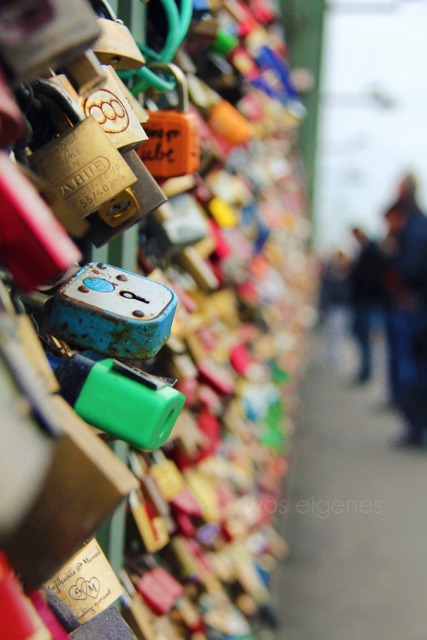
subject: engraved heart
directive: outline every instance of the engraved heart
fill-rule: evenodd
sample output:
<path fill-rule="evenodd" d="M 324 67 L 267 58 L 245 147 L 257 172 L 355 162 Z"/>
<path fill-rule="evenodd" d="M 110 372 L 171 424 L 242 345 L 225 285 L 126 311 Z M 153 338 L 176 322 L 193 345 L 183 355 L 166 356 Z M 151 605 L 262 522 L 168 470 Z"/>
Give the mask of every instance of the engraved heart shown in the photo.
<path fill-rule="evenodd" d="M 79 578 L 76 583 L 70 587 L 69 592 L 70 597 L 75 600 L 85 600 L 87 597 L 87 592 L 85 589 L 85 585 L 86 581 L 82 578 Z"/>
<path fill-rule="evenodd" d="M 89 581 L 85 581 L 85 582 L 82 586 L 83 590 L 85 591 L 86 595 L 95 599 L 98 596 L 100 588 L 100 583 L 98 578 L 94 577 L 92 577 Z"/>

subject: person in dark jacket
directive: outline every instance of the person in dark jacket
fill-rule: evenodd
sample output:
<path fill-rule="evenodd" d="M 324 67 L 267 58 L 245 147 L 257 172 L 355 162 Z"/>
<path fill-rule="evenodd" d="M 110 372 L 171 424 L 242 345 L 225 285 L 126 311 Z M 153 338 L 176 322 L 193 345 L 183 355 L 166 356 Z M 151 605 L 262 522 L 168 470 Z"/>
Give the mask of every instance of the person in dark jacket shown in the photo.
<path fill-rule="evenodd" d="M 359 250 L 352 263 L 349 277 L 352 315 L 352 330 L 359 352 L 359 368 L 354 381 L 361 384 L 368 381 L 372 378 L 372 345 L 374 328 L 381 327 L 384 307 L 386 300 L 386 292 L 383 282 L 383 277 L 385 266 L 385 259 L 377 243 L 368 237 L 365 232 L 357 227 L 353 227 L 352 234 L 359 246 Z"/>
<path fill-rule="evenodd" d="M 406 423 L 401 443 L 416 446 L 423 444 L 424 434 L 427 429 L 427 217 L 421 210 L 415 198 L 416 182 L 410 181 L 404 187 L 397 200 L 384 214 L 389 228 L 389 233 L 383 244 L 384 254 L 387 258 L 387 267 L 385 280 L 391 299 L 390 311 L 388 317 L 388 332 L 389 358 L 393 397 L 396 406 L 401 413 Z"/>

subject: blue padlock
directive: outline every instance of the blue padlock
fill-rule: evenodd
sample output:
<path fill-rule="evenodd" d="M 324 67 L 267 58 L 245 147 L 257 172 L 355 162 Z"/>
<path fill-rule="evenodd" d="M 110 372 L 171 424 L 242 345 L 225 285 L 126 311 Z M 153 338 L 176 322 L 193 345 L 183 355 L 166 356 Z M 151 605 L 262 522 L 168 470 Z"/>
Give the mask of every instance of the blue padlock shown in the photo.
<path fill-rule="evenodd" d="M 169 337 L 173 320 L 177 305 L 177 297 L 171 289 L 153 280 L 123 269 L 103 263 L 86 263 L 74 276 L 59 288 L 53 298 L 49 315 L 47 319 L 47 331 L 73 345 L 93 349 L 110 357 L 129 359 L 149 359 L 156 355 Z"/>

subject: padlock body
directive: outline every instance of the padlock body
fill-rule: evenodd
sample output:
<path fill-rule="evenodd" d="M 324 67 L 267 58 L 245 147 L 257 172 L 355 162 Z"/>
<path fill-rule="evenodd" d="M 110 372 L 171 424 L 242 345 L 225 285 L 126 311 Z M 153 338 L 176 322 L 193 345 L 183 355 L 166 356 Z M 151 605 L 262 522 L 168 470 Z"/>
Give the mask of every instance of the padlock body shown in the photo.
<path fill-rule="evenodd" d="M 100 35 L 92 47 L 100 62 L 105 65 L 110 65 L 117 69 L 124 70 L 139 69 L 146 63 L 130 31 L 125 25 L 106 18 L 97 18 L 97 24 L 100 30 Z"/>
<path fill-rule="evenodd" d="M 25 82 L 44 75 L 51 69 L 56 69 L 62 66 L 89 47 L 99 35 L 100 31 L 95 17 L 88 3 L 83 0 L 73 0 L 73 2 L 67 2 L 63 0 L 49 0 L 53 14 L 52 18 L 37 29 L 28 33 L 25 42 L 18 41 L 0 45 L 1 58 L 3 63 L 15 80 Z"/>
<path fill-rule="evenodd" d="M 54 301 L 48 321 L 48 331 L 80 347 L 90 348 L 112 357 L 132 359 L 149 359 L 159 351 L 169 336 L 173 319 L 177 304 L 177 298 L 173 291 L 158 282 L 119 268 L 99 263 L 90 263 L 80 269 L 67 283 L 60 287 Z"/>
<path fill-rule="evenodd" d="M 64 367 L 59 367 L 57 374 L 61 384 L 61 390 L 65 398 L 70 401 L 78 415 L 92 425 L 110 434 L 127 442 L 135 447 L 148 450 L 157 449 L 166 442 L 185 402 L 185 396 L 167 384 L 156 389 L 150 388 L 139 380 L 135 369 L 135 379 L 129 377 L 116 370 L 112 359 L 95 361 L 81 353 L 71 358 Z M 81 388 L 77 398 L 72 399 L 79 385 Z"/>
<path fill-rule="evenodd" d="M 90 95 L 79 99 L 79 105 L 87 117 L 92 116 L 99 124 L 117 148 L 123 151 L 131 150 L 147 140 L 147 136 L 131 106 L 123 93 L 116 73 L 111 67 L 104 67 L 106 79 L 102 86 Z"/>
<path fill-rule="evenodd" d="M 48 181 L 58 195 L 72 205 L 80 217 L 85 217 L 110 201 L 116 196 L 136 182 L 136 177 L 108 137 L 92 117 L 88 117 L 64 135 L 56 138 L 30 155 L 28 159 L 32 169 Z"/>
<path fill-rule="evenodd" d="M 0 222 L 0 258 L 3 265 L 9 270 L 17 284 L 25 291 L 29 291 L 59 276 L 76 261 L 80 259 L 80 253 L 62 227 L 56 220 L 49 208 L 32 185 L 5 153 L 0 152 L 0 207 L 1 211 Z"/>
<path fill-rule="evenodd" d="M 206 119 L 206 121 L 211 130 L 223 138 L 230 144 L 234 146 L 242 145 L 249 141 L 253 134 L 251 125 L 247 119 L 230 103 L 225 100 L 221 100 L 212 107 Z"/>
<path fill-rule="evenodd" d="M 144 128 L 149 138 L 137 150 L 139 156 L 155 178 L 166 178 L 194 173 L 198 169 L 200 162 L 200 147 L 198 121 L 196 115 L 188 112 L 164 111 L 149 112 L 150 118 Z"/>

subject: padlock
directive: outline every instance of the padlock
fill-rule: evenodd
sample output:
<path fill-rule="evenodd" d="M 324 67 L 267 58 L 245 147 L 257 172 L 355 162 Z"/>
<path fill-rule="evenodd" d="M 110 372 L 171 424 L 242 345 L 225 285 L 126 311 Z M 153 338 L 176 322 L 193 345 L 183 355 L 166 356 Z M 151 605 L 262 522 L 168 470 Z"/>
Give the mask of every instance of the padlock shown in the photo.
<path fill-rule="evenodd" d="M 0 58 L 13 81 L 22 82 L 30 81 L 43 76 L 51 69 L 56 69 L 62 67 L 86 50 L 96 40 L 100 32 L 95 15 L 85 0 L 75 0 L 72 4 L 66 0 L 49 0 L 53 14 L 51 19 L 26 35 L 24 44 L 20 41 L 10 42 L 0 41 Z"/>
<path fill-rule="evenodd" d="M 141 145 L 148 137 L 122 91 L 119 79 L 112 66 L 104 66 L 106 79 L 102 86 L 90 95 L 79 100 L 79 105 L 86 117 L 92 116 L 109 136 L 116 147 L 122 151 L 128 151 Z"/>
<path fill-rule="evenodd" d="M 204 291 L 213 291 L 219 288 L 220 283 L 214 271 L 208 261 L 202 258 L 194 245 L 190 247 L 187 247 L 180 252 L 176 254 L 176 259 L 182 268 L 190 274 L 198 286 Z"/>
<path fill-rule="evenodd" d="M 155 568 L 145 572 L 135 585 L 136 589 L 153 612 L 159 616 L 168 613 L 173 607 L 175 603 L 184 593 L 184 589 L 180 583 L 169 573 L 161 567 L 155 567 Z"/>
<path fill-rule="evenodd" d="M 80 352 L 64 362 L 59 359 L 54 363 L 56 375 L 61 387 L 61 394 L 74 409 L 78 415 L 90 424 L 141 449 L 155 449 L 163 445 L 168 439 L 185 401 L 185 397 L 171 386 L 171 381 L 151 375 L 141 370 L 107 358 L 93 352 Z"/>
<path fill-rule="evenodd" d="M 46 319 L 46 330 L 51 333 L 78 346 L 93 349 L 110 357 L 130 359 L 149 359 L 159 351 L 169 336 L 173 319 L 177 304 L 177 297 L 171 289 L 150 279 L 110 265 L 92 262 L 84 266 L 67 282 L 60 286 L 52 301 L 52 307 Z"/>
<path fill-rule="evenodd" d="M 3 70 L 0 67 L 0 147 L 6 147 L 13 144 L 24 136 L 26 131 L 26 127 L 24 117 L 15 100 L 15 98 L 6 80 Z"/>
<path fill-rule="evenodd" d="M 50 0 L 36 0 L 30 3 L 26 0 L 3 0 L 0 6 L 0 43 L 23 44 L 25 40 L 32 32 L 37 30 L 52 19 L 54 15 L 54 9 Z"/>
<path fill-rule="evenodd" d="M 76 217 L 74 210 L 70 203 L 58 195 L 58 192 L 54 190 L 46 180 L 23 164 L 18 164 L 19 168 L 25 176 L 35 188 L 41 197 L 50 208 L 55 217 L 73 238 L 81 238 L 86 234 L 89 228 L 89 224 L 84 218 Z"/>
<path fill-rule="evenodd" d="M 97 21 L 100 31 L 100 35 L 92 47 L 93 50 L 102 64 L 109 65 L 121 70 L 126 70 L 139 69 L 146 63 L 137 44 L 128 28 L 114 13 L 110 4 L 105 0 L 91 0 L 92 7 L 98 16 Z"/>
<path fill-rule="evenodd" d="M 178 99 L 178 110 L 158 111 L 149 111 L 150 118 L 145 128 L 149 139 L 137 150 L 138 154 L 155 178 L 166 178 L 194 173 L 198 168 L 200 161 L 200 146 L 197 117 L 188 110 L 188 90 L 186 77 L 179 67 L 172 64 L 154 63 L 149 67 L 154 71 L 170 74 L 176 79 Z"/>
<path fill-rule="evenodd" d="M 22 587 L 7 558 L 3 551 L 0 550 L 0 614 L 2 623 L 1 636 L 4 640 L 8 639 L 25 640 L 50 640 L 52 637 L 46 629 L 44 631 L 40 628 L 41 622 L 28 599 L 23 592 Z"/>
<path fill-rule="evenodd" d="M 7 341 L 19 344 L 16 324 L 3 307 L 3 301 L 0 313 L 0 365 L 1 387 L 0 408 L 1 416 L 0 455 L 1 459 L 0 506 L 0 543 L 10 538 L 22 523 L 42 489 L 52 463 L 56 441 L 42 430 L 36 420 L 31 414 L 31 406 L 23 393 L 13 372 L 13 361 L 4 354 L 4 347 Z M 1 283 L 2 299 L 6 294 L 3 283 Z M 13 476 L 13 482 L 9 481 Z"/>
<path fill-rule="evenodd" d="M 49 414 L 44 412 L 51 424 L 60 424 L 64 435 L 60 437 L 49 473 L 40 496 L 34 502 L 22 525 L 12 538 L 2 545 L 27 589 L 37 588 L 52 576 L 112 514 L 114 510 L 137 485 L 135 478 L 126 467 L 84 422 L 80 420 L 62 398 L 54 396 L 50 401 Z M 92 490 L 87 492 L 87 486 L 91 486 Z"/>
<path fill-rule="evenodd" d="M 110 607 L 123 594 L 123 588 L 101 548 L 97 540 L 94 538 L 87 542 L 45 583 L 45 587 L 62 600 L 75 615 L 80 624 L 85 623 Z"/>
<path fill-rule="evenodd" d="M 241 145 L 247 143 L 253 134 L 253 130 L 252 126 L 249 122 L 231 103 L 224 99 L 197 76 L 188 76 L 190 96 L 192 101 L 200 111 L 211 131 L 224 140 L 231 146 Z"/>
<path fill-rule="evenodd" d="M 4 152 L 0 152 L 0 203 L 1 207 L 0 224 L 0 261 L 9 270 L 17 285 L 25 291 L 29 291 L 59 276 L 81 257 L 80 253 L 53 215 L 49 208 L 28 180 Z"/>
<path fill-rule="evenodd" d="M 74 58 L 61 69 L 57 69 L 57 73 L 63 71 L 71 85 L 79 96 L 89 96 L 97 89 L 102 86 L 106 79 L 106 74 L 105 70 L 92 50 L 88 49 Z"/>
<path fill-rule="evenodd" d="M 183 477 L 178 468 L 173 461 L 167 458 L 161 450 L 152 453 L 151 456 L 152 463 L 147 471 L 155 481 L 161 494 L 166 501 L 171 501 L 181 494 L 185 487 L 185 482 Z"/>
<path fill-rule="evenodd" d="M 152 506 L 145 498 L 140 491 L 139 493 L 134 492 L 130 495 L 129 500 L 130 514 L 131 514 L 146 552 L 150 553 L 154 553 L 165 547 L 169 541 L 169 533 L 165 519 L 159 513 L 153 513 Z"/>
<path fill-rule="evenodd" d="M 193 197 L 189 194 L 180 194 L 169 199 L 169 201 L 156 210 L 147 220 L 147 233 L 154 235 L 162 253 L 170 255 L 181 251 L 185 248 L 194 244 L 206 237 L 209 233 L 209 228 L 205 214 Z"/>
<path fill-rule="evenodd" d="M 117 206 L 120 195 L 126 189 L 136 182 L 136 177 L 106 134 L 92 117 L 82 118 L 80 111 L 76 109 L 68 95 L 61 87 L 49 81 L 39 80 L 33 84 L 35 94 L 46 98 L 53 103 L 56 115 L 60 113 L 60 120 L 53 124 L 67 126 L 65 134 L 55 138 L 29 155 L 28 160 L 30 167 L 48 181 L 58 195 L 70 203 L 75 209 L 78 217 L 85 217 L 107 204 L 111 203 Z M 73 124 L 72 128 L 67 124 L 67 119 Z M 127 195 L 123 195 L 123 201 L 128 201 Z"/>
<path fill-rule="evenodd" d="M 120 571 L 120 579 L 121 579 L 126 591 L 121 600 L 122 604 L 121 612 L 124 618 L 136 635 L 139 640 L 156 640 L 156 637 L 153 626 L 150 611 L 136 591 L 131 579 L 125 570 Z"/>
<path fill-rule="evenodd" d="M 99 247 L 113 239 L 135 224 L 139 222 L 167 201 L 166 196 L 134 150 L 121 154 L 138 180 L 128 191 L 131 205 L 119 211 L 114 206 L 102 209 L 92 214 L 88 219 L 90 226 L 87 236 L 95 246 Z"/>

